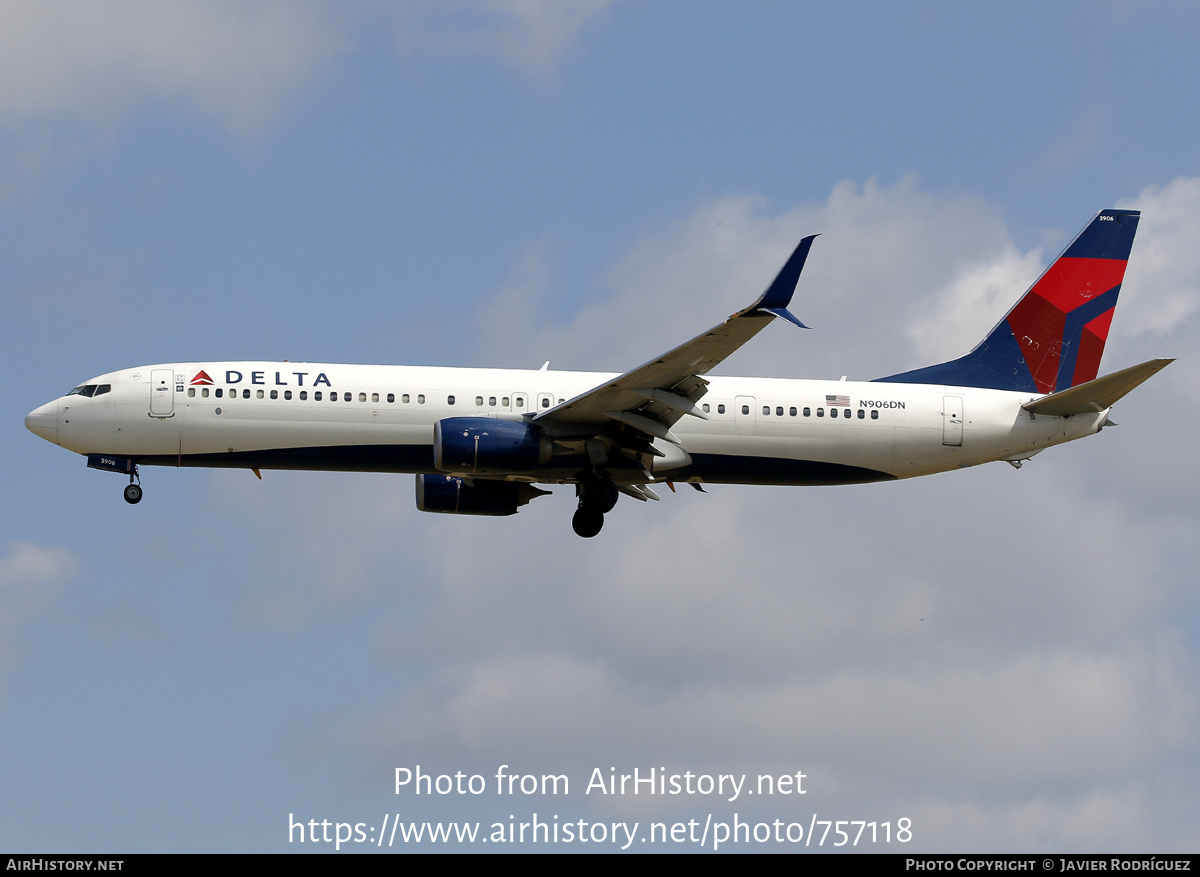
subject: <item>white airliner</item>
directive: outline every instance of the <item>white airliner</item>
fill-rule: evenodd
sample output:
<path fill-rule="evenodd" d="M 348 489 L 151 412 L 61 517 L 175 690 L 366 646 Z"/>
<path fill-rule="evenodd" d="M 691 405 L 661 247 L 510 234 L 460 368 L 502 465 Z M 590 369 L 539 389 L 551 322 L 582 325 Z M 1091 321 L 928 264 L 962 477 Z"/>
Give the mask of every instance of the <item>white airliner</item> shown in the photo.
<path fill-rule="evenodd" d="M 24 423 L 36 435 L 87 457 L 89 467 L 129 474 L 123 497 L 131 504 L 141 501 L 140 465 L 264 469 L 295 469 L 415 473 L 418 509 L 453 514 L 508 515 L 543 493 L 538 484 L 573 484 L 578 500 L 572 527 L 581 537 L 595 536 L 621 493 L 642 501 L 659 499 L 654 485 L 721 483 L 801 485 L 842 484 L 900 479 L 1002 460 L 1018 466 L 1043 449 L 1095 433 L 1107 425 L 1112 404 L 1173 360 L 1160 358 L 1097 379 L 1099 364 L 1139 218 L 1137 211 L 1105 210 L 1098 214 L 979 345 L 960 359 L 867 382 L 718 377 L 709 372 L 778 316 L 803 326 L 787 309 L 815 236 L 804 238 L 760 298 L 719 325 L 623 375 L 580 372 L 261 362 L 210 362 L 152 365 L 102 374 L 28 414 Z"/>

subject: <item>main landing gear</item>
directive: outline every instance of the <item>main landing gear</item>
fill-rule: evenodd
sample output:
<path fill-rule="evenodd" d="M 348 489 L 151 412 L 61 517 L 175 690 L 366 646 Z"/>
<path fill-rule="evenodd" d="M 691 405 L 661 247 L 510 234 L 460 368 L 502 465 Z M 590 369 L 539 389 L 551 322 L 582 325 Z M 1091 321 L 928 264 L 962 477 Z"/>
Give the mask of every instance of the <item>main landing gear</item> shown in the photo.
<path fill-rule="evenodd" d="M 572 520 L 572 526 L 575 533 L 581 537 L 588 538 L 596 536 L 603 527 L 604 515 L 614 507 L 617 501 L 619 494 L 614 484 L 606 478 L 596 478 L 591 480 L 581 482 L 577 485 L 578 505 Z"/>
<path fill-rule="evenodd" d="M 142 499 L 143 491 L 140 485 L 140 477 L 135 465 L 133 470 L 130 474 L 130 483 L 124 488 L 123 495 L 126 502 L 130 504 L 137 504 Z"/>

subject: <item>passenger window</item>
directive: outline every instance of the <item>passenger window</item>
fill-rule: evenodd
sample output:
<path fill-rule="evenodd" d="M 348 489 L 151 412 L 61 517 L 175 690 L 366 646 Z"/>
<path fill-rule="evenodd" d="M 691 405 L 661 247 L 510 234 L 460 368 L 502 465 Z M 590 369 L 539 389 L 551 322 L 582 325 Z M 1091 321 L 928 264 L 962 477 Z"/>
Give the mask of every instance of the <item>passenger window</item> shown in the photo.
<path fill-rule="evenodd" d="M 793 417 L 797 416 L 797 408 L 793 406 L 789 408 L 789 416 Z"/>
<path fill-rule="evenodd" d="M 425 402 L 425 398 L 424 394 L 418 394 L 417 399 L 417 403 L 420 404 L 424 404 Z"/>
<path fill-rule="evenodd" d="M 264 391 L 260 389 L 256 391 L 256 395 L 258 399 L 263 399 L 264 397 Z"/>
<path fill-rule="evenodd" d="M 284 399 L 287 400 L 291 400 L 292 398 L 292 391 L 288 390 L 284 391 Z"/>
<path fill-rule="evenodd" d="M 816 416 L 820 418 L 825 416 L 824 415 L 824 409 L 819 407 L 816 411 Z"/>
<path fill-rule="evenodd" d="M 216 398 L 221 398 L 223 394 L 223 389 L 221 388 L 216 388 L 214 394 Z"/>
<path fill-rule="evenodd" d="M 359 396 L 359 402 L 365 402 L 366 400 L 366 395 L 363 391 L 358 394 Z"/>
<path fill-rule="evenodd" d="M 710 408 L 709 404 L 705 403 L 702 406 L 702 410 L 706 413 L 710 413 Z"/>
<path fill-rule="evenodd" d="M 765 416 L 770 414 L 770 406 L 763 406 L 762 412 Z"/>
<path fill-rule="evenodd" d="M 308 398 L 308 394 L 307 391 L 299 391 L 299 399 L 305 402 Z"/>
<path fill-rule="evenodd" d="M 488 402 L 489 406 L 493 407 L 497 405 L 497 400 L 495 396 L 490 396 Z"/>
<path fill-rule="evenodd" d="M 451 406 L 455 405 L 455 396 L 450 394 L 447 398 L 447 404 Z"/>
<path fill-rule="evenodd" d="M 857 413 L 858 419 L 865 419 L 865 410 L 860 408 Z"/>
<path fill-rule="evenodd" d="M 878 420 L 879 414 L 878 410 L 872 410 L 871 413 L 871 419 L 876 420 Z"/>
<path fill-rule="evenodd" d="M 848 408 L 843 409 L 843 419 L 847 419 L 851 418 L 852 414 L 851 410 Z"/>
<path fill-rule="evenodd" d="M 379 395 L 376 391 L 376 393 L 372 393 L 372 401 L 374 402 L 378 402 L 379 400 Z"/>
<path fill-rule="evenodd" d="M 244 389 L 243 388 L 242 397 L 245 399 L 249 399 L 251 394 L 250 395 L 250 391 L 248 388 Z"/>
<path fill-rule="evenodd" d="M 484 403 L 483 396 L 477 396 L 475 400 L 476 407 L 482 407 Z"/>
<path fill-rule="evenodd" d="M 509 397 L 503 397 L 501 404 L 501 407 L 507 408 L 510 404 L 510 400 Z"/>
<path fill-rule="evenodd" d="M 804 407 L 803 410 L 803 417 L 807 417 L 811 416 L 811 409 L 808 407 Z"/>
<path fill-rule="evenodd" d="M 195 397 L 195 387 L 189 387 L 187 393 L 189 398 Z"/>
<path fill-rule="evenodd" d="M 747 405 L 742 405 L 741 411 L 742 415 L 749 415 L 749 406 Z"/>
<path fill-rule="evenodd" d="M 541 399 L 541 404 L 543 408 L 549 408 L 551 404 L 551 399 L 548 397 Z"/>
<path fill-rule="evenodd" d="M 352 394 L 349 392 L 343 392 L 343 399 L 346 403 L 352 401 Z"/>
<path fill-rule="evenodd" d="M 314 401 L 322 401 L 322 391 L 315 391 L 313 395 Z"/>
<path fill-rule="evenodd" d="M 403 404 L 407 404 L 410 402 L 410 398 L 409 394 L 402 394 L 402 402 Z"/>
<path fill-rule="evenodd" d="M 779 416 L 783 416 L 784 410 L 782 406 L 776 408 L 776 415 Z"/>
<path fill-rule="evenodd" d="M 278 391 L 274 389 L 270 391 L 270 398 L 273 399 L 278 399 Z"/>
<path fill-rule="evenodd" d="M 390 403 L 394 403 L 395 401 L 395 395 L 392 393 L 388 393 L 387 396 L 387 402 Z"/>
<path fill-rule="evenodd" d="M 209 388 L 206 387 L 201 389 L 201 398 L 209 398 Z"/>
<path fill-rule="evenodd" d="M 516 407 L 521 408 L 524 406 L 524 397 L 518 396 L 515 400 Z"/>
<path fill-rule="evenodd" d="M 718 414 L 725 414 L 725 405 L 723 404 L 718 404 Z"/>

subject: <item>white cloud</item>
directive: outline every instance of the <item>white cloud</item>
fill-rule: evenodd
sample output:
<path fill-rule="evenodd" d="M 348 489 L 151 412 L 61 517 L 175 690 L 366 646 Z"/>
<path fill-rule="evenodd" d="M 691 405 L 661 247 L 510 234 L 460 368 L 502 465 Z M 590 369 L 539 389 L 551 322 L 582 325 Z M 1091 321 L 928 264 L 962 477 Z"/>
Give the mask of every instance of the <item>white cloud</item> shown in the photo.
<path fill-rule="evenodd" d="M 0 6 L 0 121 L 35 120 L 48 117 L 67 117 L 104 125 L 144 101 L 182 101 L 242 132 L 255 132 L 277 115 L 285 98 L 311 75 L 314 68 L 344 48 L 344 42 L 323 6 L 310 2 L 276 2 L 240 3 L 233 0 L 180 0 L 168 4 L 143 0 L 82 0 L 68 4 L 14 1 Z"/>
<path fill-rule="evenodd" d="M 493 56 L 529 73 L 543 75 L 553 70 L 566 52 L 578 39 L 582 29 L 614 0 L 413 0 L 379 7 L 394 17 L 397 27 L 397 38 L 401 47 L 449 55 L 474 55 Z"/>
<path fill-rule="evenodd" d="M 1196 246 L 1196 218 L 1200 213 L 1200 177 L 1180 177 L 1164 186 L 1147 186 L 1133 199 L 1123 202 L 1121 206 L 1143 211 L 1133 252 L 1122 289 L 1119 321 L 1114 322 L 1114 331 L 1123 337 L 1143 334 L 1164 335 L 1178 328 L 1180 323 L 1194 324 L 1196 312 L 1200 309 L 1200 251 Z"/>
<path fill-rule="evenodd" d="M 354 33 L 368 31 L 379 21 L 394 28 L 399 48 L 438 55 L 494 57 L 503 64 L 540 77 L 552 72 L 584 28 L 612 0 L 410 0 L 383 4 L 368 0 L 259 0 L 250 4 L 236 0 L 78 0 L 68 3 L 10 0 L 0 5 L 0 198 L 35 188 L 49 171 L 109 146 L 128 115 L 147 106 L 163 106 L 213 119 L 240 138 L 260 136 L 284 113 L 324 66 L 354 49 Z"/>
<path fill-rule="evenodd" d="M 243 134 L 255 134 L 271 123 L 322 65 L 351 49 L 354 29 L 380 15 L 392 18 L 400 45 L 436 53 L 492 55 L 522 70 L 543 73 L 553 68 L 579 36 L 581 29 L 612 0 L 410 0 L 398 3 L 261 0 L 252 4 L 228 0 L 176 0 L 167 4 L 150 0 L 85 0 L 69 3 L 11 0 L 0 7 L 0 123 L 12 127 L 49 118 L 77 120 L 104 128 L 144 102 L 178 103 L 196 109 Z"/>

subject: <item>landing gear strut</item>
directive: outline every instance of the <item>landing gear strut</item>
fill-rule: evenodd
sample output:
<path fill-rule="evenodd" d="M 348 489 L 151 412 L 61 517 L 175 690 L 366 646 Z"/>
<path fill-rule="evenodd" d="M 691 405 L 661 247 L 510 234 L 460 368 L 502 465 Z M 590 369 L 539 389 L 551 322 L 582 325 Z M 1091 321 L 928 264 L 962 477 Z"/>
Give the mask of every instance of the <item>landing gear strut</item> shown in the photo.
<path fill-rule="evenodd" d="M 130 504 L 137 504 L 142 499 L 143 493 L 140 483 L 140 477 L 135 466 L 130 475 L 130 483 L 124 488 L 123 495 L 126 502 Z M 135 484 L 135 479 L 139 482 Z"/>
<path fill-rule="evenodd" d="M 580 482 L 577 488 L 579 503 L 572 520 L 572 526 L 575 533 L 581 537 L 588 538 L 596 536 L 603 527 L 605 513 L 611 510 L 616 504 L 619 494 L 614 484 L 606 478 L 598 477 L 590 480 Z"/>

